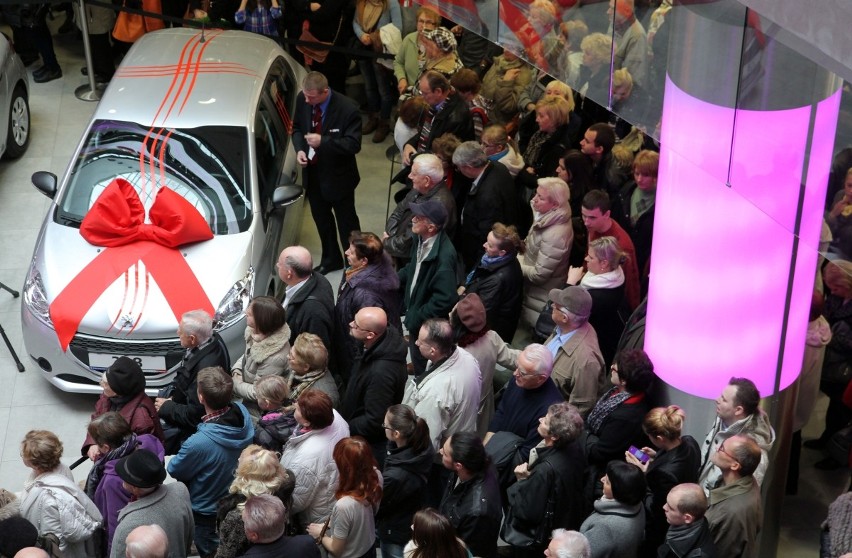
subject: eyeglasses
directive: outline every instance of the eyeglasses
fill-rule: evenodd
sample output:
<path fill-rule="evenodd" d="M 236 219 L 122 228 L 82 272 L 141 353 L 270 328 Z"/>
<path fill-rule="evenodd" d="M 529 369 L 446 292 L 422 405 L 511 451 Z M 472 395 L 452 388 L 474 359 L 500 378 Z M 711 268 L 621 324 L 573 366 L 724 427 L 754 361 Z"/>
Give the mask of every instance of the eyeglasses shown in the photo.
<path fill-rule="evenodd" d="M 371 330 L 360 327 L 354 319 L 353 319 L 351 323 L 351 324 L 354 328 L 358 330 L 363 331 L 370 333 L 375 333 Z"/>
<path fill-rule="evenodd" d="M 727 451 L 724 446 L 724 441 L 717 449 L 717 451 L 726 455 L 731 459 L 734 461 L 739 464 L 739 460 Z"/>
<path fill-rule="evenodd" d="M 528 373 L 523 371 L 519 365 L 515 370 L 519 377 L 525 378 L 526 377 L 532 377 L 538 375 L 535 373 Z"/>

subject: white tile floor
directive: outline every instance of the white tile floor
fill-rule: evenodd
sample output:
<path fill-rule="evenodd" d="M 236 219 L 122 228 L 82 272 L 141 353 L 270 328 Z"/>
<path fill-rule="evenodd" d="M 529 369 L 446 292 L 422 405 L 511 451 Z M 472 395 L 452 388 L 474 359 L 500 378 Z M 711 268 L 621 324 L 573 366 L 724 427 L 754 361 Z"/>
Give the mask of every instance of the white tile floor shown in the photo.
<path fill-rule="evenodd" d="M 17 162 L 0 162 L 0 281 L 15 289 L 20 290 L 42 218 L 50 202 L 31 185 L 30 177 L 36 170 L 47 170 L 59 174 L 64 171 L 96 104 L 77 100 L 73 91 L 85 81 L 78 71 L 83 64 L 82 43 L 70 35 L 55 38 L 57 54 L 64 73 L 64 78 L 45 84 L 31 84 L 32 139 L 28 152 Z M 27 369 L 19 374 L 5 346 L 0 345 L 0 486 L 15 491 L 19 490 L 28 472 L 19 459 L 19 443 L 26 431 L 35 428 L 49 429 L 57 433 L 66 447 L 64 461 L 70 463 L 76 460 L 95 397 L 60 392 L 42 378 L 36 365 L 25 356 L 20 327 L 20 300 L 0 290 L 0 322 Z M 816 471 L 812 465 L 820 457 L 816 452 L 804 450 L 802 480 L 798 496 L 787 498 L 783 507 L 778 556 L 788 558 L 814 557 L 818 555 L 818 526 L 826 514 L 827 505 L 849 485 L 847 471 L 828 472 Z M 376 146 L 366 139 L 359 160 L 362 182 L 357 193 L 358 208 L 364 230 L 383 231 L 389 167 L 384 152 L 391 140 Z M 318 239 L 308 212 L 302 227 L 301 243 L 316 251 Z M 815 437 L 821 429 L 815 419 L 805 430 L 806 438 Z M 89 466 L 85 463 L 74 472 L 77 479 L 84 478 Z M 335 287 L 341 276 L 338 272 L 330 278 Z M 63 22 L 60 15 L 52 24 L 57 26 Z"/>

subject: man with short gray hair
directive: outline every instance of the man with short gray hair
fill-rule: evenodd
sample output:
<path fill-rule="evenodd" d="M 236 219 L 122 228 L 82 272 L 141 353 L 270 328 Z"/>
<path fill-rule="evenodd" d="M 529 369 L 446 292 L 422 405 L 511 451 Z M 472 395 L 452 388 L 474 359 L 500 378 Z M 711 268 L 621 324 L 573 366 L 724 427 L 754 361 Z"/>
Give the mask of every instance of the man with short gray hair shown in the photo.
<path fill-rule="evenodd" d="M 452 161 L 461 174 L 473 181 L 461 212 L 461 225 L 458 237 L 458 244 L 466 272 L 476 266 L 483 254 L 483 246 L 492 227 L 497 221 L 508 226 L 518 224 L 517 203 L 513 177 L 504 165 L 490 162 L 482 145 L 474 140 L 460 144 L 453 154 Z"/>
<path fill-rule="evenodd" d="M 446 231 L 449 236 L 456 230 L 457 212 L 455 199 L 444 181 L 445 174 L 442 162 L 436 155 L 430 153 L 420 155 L 414 160 L 409 177 L 412 183 L 412 188 L 396 207 L 388 218 L 382 238 L 385 250 L 399 261 L 408 262 L 414 238 L 411 228 L 413 215 L 410 208 L 411 204 L 433 199 L 440 201 L 444 206 L 447 214 Z"/>
<path fill-rule="evenodd" d="M 159 525 L 153 524 L 151 525 L 144 525 L 137 527 L 131 531 L 126 540 L 126 558 L 167 558 L 169 555 L 169 547 L 167 535 Z"/>
<path fill-rule="evenodd" d="M 213 331 L 213 319 L 205 310 L 193 310 L 183 314 L 177 332 L 181 345 L 186 351 L 172 384 L 161 390 L 154 403 L 160 417 L 165 423 L 166 438 L 164 446 L 167 455 L 176 454 L 184 440 L 194 433 L 204 414 L 204 408 L 197 396 L 197 373 L 204 368 L 218 366 L 230 371 L 230 362 L 228 352 L 224 342 L 218 334 Z"/>
<path fill-rule="evenodd" d="M 285 535 L 287 516 L 287 511 L 283 503 L 278 497 L 268 494 L 262 494 L 247 499 L 242 513 L 242 517 L 246 537 L 251 544 L 246 553 L 241 555 L 245 557 L 268 558 L 278 558 L 282 556 L 297 556 L 301 558 L 320 558 L 318 547 L 313 538 L 308 535 L 300 535 L 289 537 Z"/>
<path fill-rule="evenodd" d="M 597 335 L 588 321 L 592 306 L 591 296 L 584 288 L 577 286 L 569 286 L 563 289 L 550 289 L 549 298 L 553 303 L 551 316 L 556 325 L 554 331 L 547 339 L 544 345 L 554 357 L 551 378 L 567 401 L 576 407 L 584 418 L 588 415 L 598 398 L 605 390 L 607 376 L 604 373 L 604 361 L 599 347 Z M 510 349 L 510 357 L 513 362 L 521 351 Z"/>
<path fill-rule="evenodd" d="M 529 344 L 517 357 L 516 368 L 513 374 L 513 380 L 508 383 L 501 400 L 489 425 L 489 429 L 483 441 L 486 445 L 496 432 L 511 432 L 524 441 L 517 448 L 525 462 L 528 458 L 530 450 L 543 440 L 538 431 L 540 418 L 545 416 L 551 404 L 562 402 L 563 398 L 557 387 L 550 379 L 553 366 L 553 358 L 549 350 L 541 344 Z"/>
<path fill-rule="evenodd" d="M 291 334 L 289 342 L 292 345 L 299 334 L 306 332 L 317 335 L 331 354 L 332 347 L 332 336 L 334 309 L 334 293 L 329 281 L 323 274 L 312 269 L 312 258 L 310 252 L 302 246 L 290 246 L 282 251 L 276 265 L 279 277 L 285 285 L 285 295 L 282 304 L 286 311 L 286 320 Z"/>
<path fill-rule="evenodd" d="M 551 542 L 544 553 L 544 556 L 550 558 L 591 558 L 591 549 L 588 541 L 584 535 L 576 531 L 568 531 L 564 529 L 557 529 L 553 531 Z"/>

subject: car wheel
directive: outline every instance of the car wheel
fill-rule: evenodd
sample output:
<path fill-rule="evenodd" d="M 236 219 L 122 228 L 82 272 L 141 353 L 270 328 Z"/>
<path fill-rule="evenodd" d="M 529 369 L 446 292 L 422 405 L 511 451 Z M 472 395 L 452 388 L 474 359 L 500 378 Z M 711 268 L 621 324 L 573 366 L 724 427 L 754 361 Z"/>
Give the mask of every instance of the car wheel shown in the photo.
<path fill-rule="evenodd" d="M 13 159 L 21 157 L 27 149 L 30 137 L 30 113 L 26 93 L 23 85 L 18 85 L 13 92 L 10 108 L 9 121 L 7 133 L 6 150 L 3 156 L 8 159 Z"/>

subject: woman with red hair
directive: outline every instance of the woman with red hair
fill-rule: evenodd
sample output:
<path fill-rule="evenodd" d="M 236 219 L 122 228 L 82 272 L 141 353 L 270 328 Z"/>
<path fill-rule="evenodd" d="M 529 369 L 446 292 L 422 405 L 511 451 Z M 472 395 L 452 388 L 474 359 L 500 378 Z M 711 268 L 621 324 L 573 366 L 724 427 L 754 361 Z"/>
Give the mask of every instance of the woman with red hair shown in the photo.
<path fill-rule="evenodd" d="M 335 558 L 348 558 L 375 557 L 375 517 L 382 495 L 382 477 L 372 453 L 371 446 L 362 438 L 357 436 L 342 439 L 334 446 L 333 457 L 339 472 L 338 488 L 335 494 L 336 501 L 330 517 L 326 524 L 314 523 L 308 526 L 307 532 Z"/>

